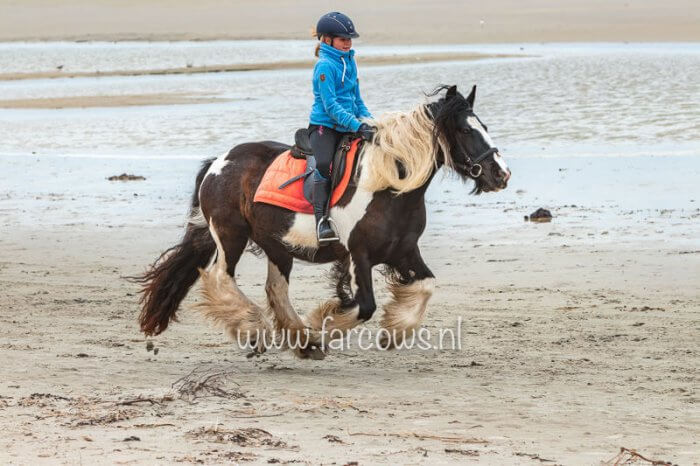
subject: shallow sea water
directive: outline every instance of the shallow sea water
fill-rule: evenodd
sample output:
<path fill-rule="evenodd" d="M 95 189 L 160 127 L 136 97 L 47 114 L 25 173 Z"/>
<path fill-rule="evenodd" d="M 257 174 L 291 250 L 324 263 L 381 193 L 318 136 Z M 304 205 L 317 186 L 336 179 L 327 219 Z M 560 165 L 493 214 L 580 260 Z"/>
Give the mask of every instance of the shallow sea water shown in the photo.
<path fill-rule="evenodd" d="M 441 83 L 456 83 L 466 93 L 473 83 L 478 85 L 476 111 L 488 125 L 493 138 L 506 157 L 529 155 L 700 155 L 700 44 L 582 44 L 392 47 L 357 45 L 358 56 L 431 51 L 528 54 L 528 57 L 361 67 L 363 94 L 369 107 L 377 116 L 387 111 L 408 110 L 424 99 L 423 94 Z M 0 109 L 0 154 L 159 156 L 197 157 L 216 155 L 241 142 L 260 139 L 291 140 L 294 129 L 306 125 L 312 97 L 309 70 L 276 70 L 186 75 L 40 79 L 0 82 L 0 100 L 105 95 L 164 94 L 173 93 L 221 98 L 222 102 L 180 105 L 158 105 L 114 108 Z M 195 53 L 194 63 L 273 61 L 279 58 L 279 43 L 262 41 L 113 44 L 105 67 L 157 68 L 179 64 L 179 54 Z M 22 43 L 0 45 L 0 62 L 18 54 L 25 57 L 14 65 L 24 71 L 42 69 L 53 52 L 74 57 L 75 68 L 83 69 L 110 44 Z M 293 42 L 283 60 L 310 57 L 312 42 Z M 32 53 L 19 53 L 28 48 Z"/>

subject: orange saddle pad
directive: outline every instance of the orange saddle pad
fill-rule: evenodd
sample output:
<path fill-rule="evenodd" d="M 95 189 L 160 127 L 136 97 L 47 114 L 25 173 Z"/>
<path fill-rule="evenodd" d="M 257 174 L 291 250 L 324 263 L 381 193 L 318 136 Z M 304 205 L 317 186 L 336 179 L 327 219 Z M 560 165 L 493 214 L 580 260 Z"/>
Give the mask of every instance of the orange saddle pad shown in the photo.
<path fill-rule="evenodd" d="M 254 202 L 261 202 L 281 207 L 293 211 L 303 213 L 313 213 L 313 207 L 304 196 L 303 190 L 304 178 L 295 181 L 280 190 L 280 186 L 290 179 L 303 173 L 306 169 L 306 160 L 293 158 L 289 150 L 280 154 L 267 169 L 255 193 Z M 343 195 L 349 183 L 353 168 L 358 145 L 360 139 L 352 140 L 350 149 L 346 155 L 345 169 L 340 182 L 331 195 L 331 206 L 335 205 Z"/>

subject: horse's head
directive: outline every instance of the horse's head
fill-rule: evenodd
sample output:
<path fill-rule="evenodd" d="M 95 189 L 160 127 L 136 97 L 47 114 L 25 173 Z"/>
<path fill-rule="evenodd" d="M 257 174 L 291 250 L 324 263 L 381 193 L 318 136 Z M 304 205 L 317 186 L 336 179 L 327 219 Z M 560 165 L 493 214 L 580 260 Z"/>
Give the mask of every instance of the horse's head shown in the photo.
<path fill-rule="evenodd" d="M 443 162 L 452 168 L 464 179 L 470 178 L 475 181 L 474 193 L 497 191 L 506 188 L 511 173 L 487 132 L 487 128 L 474 112 L 475 85 L 467 98 L 458 92 L 456 86 L 440 87 L 436 93 L 447 88 L 445 96 L 430 104 L 429 107 L 435 123 L 434 136 L 441 145 Z"/>

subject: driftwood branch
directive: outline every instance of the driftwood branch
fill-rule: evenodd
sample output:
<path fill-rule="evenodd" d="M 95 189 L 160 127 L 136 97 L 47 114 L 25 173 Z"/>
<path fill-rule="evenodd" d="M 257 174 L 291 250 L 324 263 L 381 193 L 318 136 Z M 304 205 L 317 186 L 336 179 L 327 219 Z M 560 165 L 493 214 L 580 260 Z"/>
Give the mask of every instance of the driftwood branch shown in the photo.
<path fill-rule="evenodd" d="M 612 466 L 619 466 L 640 463 L 638 462 L 642 461 L 654 466 L 665 466 L 672 465 L 672 463 L 666 461 L 650 459 L 642 455 L 635 450 L 621 447 L 619 453 L 613 458 L 604 463 L 605 465 Z"/>
<path fill-rule="evenodd" d="M 124 406 L 137 404 L 146 402 L 152 405 L 156 404 L 161 405 L 165 402 L 169 401 L 173 401 L 173 397 L 167 395 L 159 398 L 145 397 L 140 396 L 134 399 L 132 399 L 115 402 L 115 406 Z"/>
<path fill-rule="evenodd" d="M 424 434 L 413 432 L 391 433 L 352 432 L 347 431 L 349 436 L 355 436 L 391 437 L 404 438 L 416 438 L 422 440 L 436 440 L 448 443 L 461 443 L 484 444 L 489 444 L 487 440 L 475 438 L 469 438 L 454 436 L 441 436 L 429 434 Z"/>
<path fill-rule="evenodd" d="M 241 398 L 245 395 L 239 391 L 229 390 L 223 388 L 225 379 L 232 375 L 235 372 L 231 370 L 219 371 L 202 370 L 196 368 L 189 373 L 182 377 L 172 384 L 172 388 L 176 390 L 181 397 L 191 401 L 204 396 L 210 396 L 226 398 Z M 236 382 L 231 382 L 235 385 L 238 386 Z"/>

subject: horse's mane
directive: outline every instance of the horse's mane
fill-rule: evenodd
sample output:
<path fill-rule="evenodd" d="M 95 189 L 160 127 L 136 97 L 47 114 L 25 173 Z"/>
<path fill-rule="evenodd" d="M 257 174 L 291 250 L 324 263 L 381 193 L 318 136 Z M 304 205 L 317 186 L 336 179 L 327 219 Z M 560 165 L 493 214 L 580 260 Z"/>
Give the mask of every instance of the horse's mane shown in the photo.
<path fill-rule="evenodd" d="M 448 147 L 443 138 L 435 133 L 435 124 L 427 104 L 423 104 L 408 112 L 392 112 L 368 123 L 378 128 L 374 144 L 366 144 L 362 156 L 362 170 L 367 172 L 361 178 L 363 188 L 373 192 L 391 188 L 398 194 L 417 189 L 426 183 L 437 166 L 438 149 L 442 149 L 445 165 L 452 165 Z"/>

